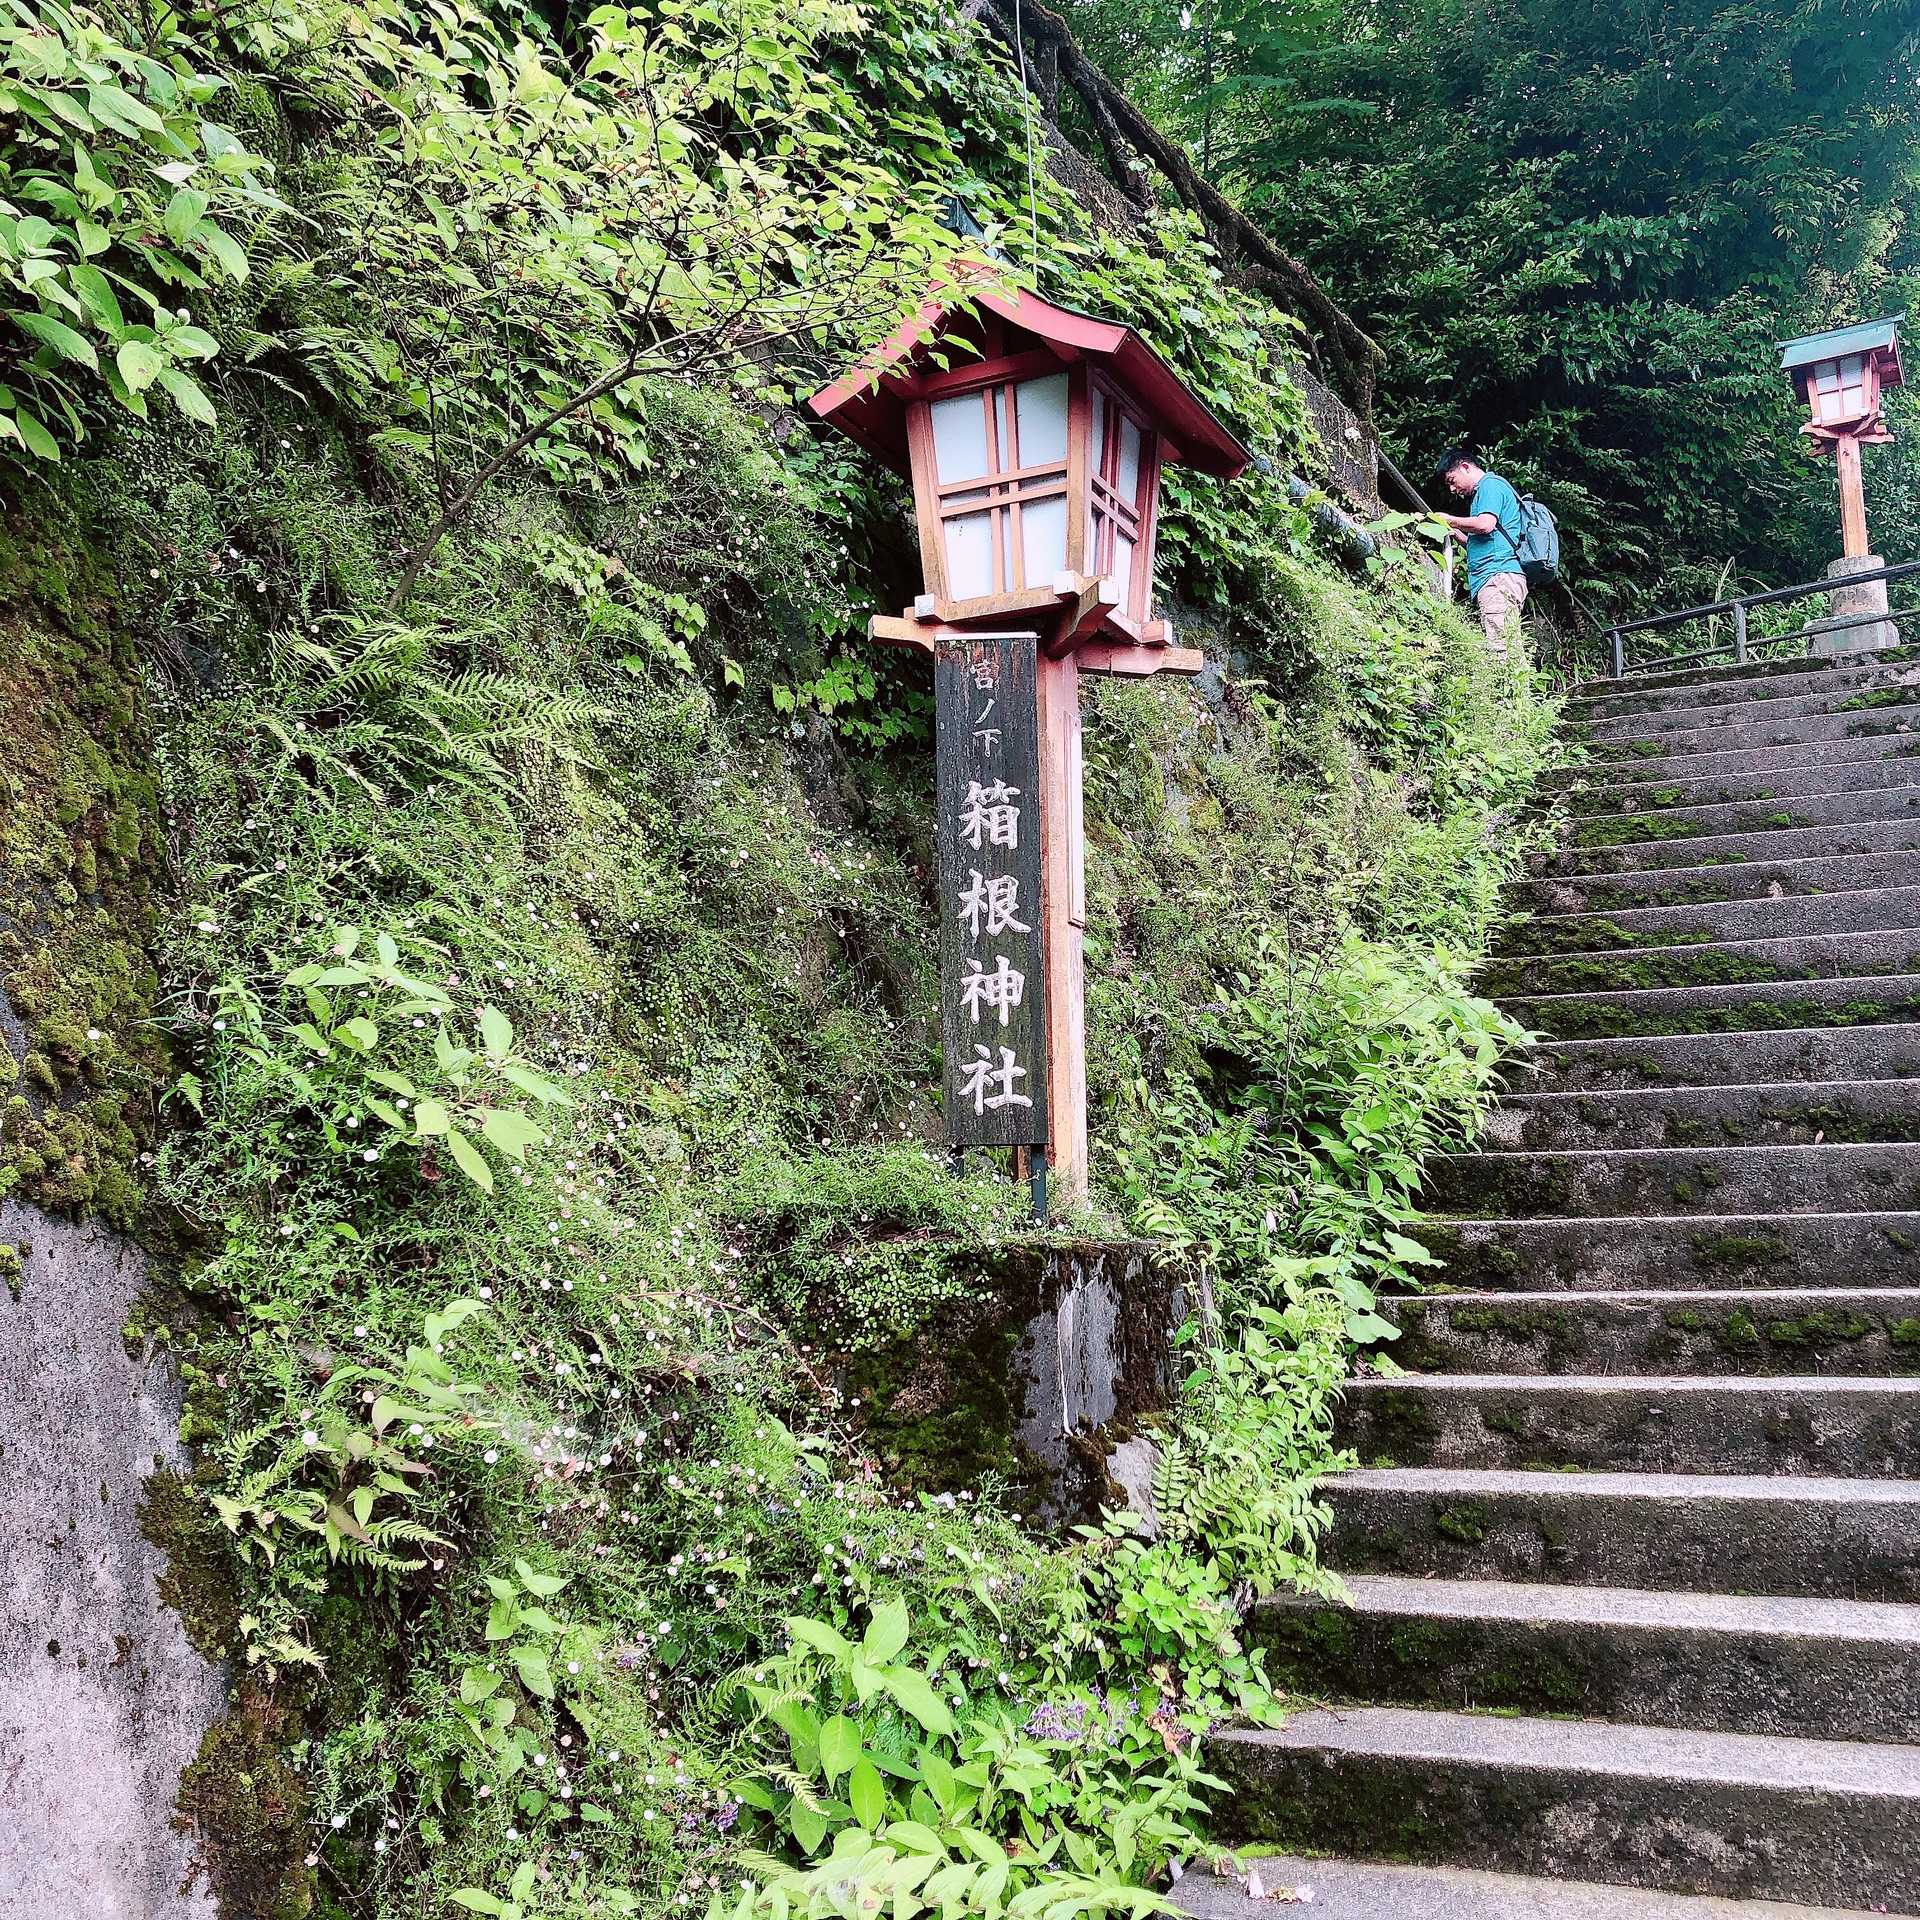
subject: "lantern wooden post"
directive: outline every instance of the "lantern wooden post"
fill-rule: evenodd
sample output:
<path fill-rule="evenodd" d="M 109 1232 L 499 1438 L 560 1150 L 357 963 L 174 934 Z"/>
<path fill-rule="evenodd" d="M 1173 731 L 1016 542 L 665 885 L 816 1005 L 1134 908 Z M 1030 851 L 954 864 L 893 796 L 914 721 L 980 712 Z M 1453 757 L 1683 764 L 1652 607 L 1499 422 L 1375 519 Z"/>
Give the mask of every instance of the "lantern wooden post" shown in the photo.
<path fill-rule="evenodd" d="M 1202 653 L 1168 645 L 1165 623 L 1153 617 L 1153 566 L 1161 467 L 1175 461 L 1224 478 L 1239 474 L 1251 456 L 1131 327 L 1070 312 L 984 276 L 962 274 L 855 371 L 812 398 L 812 411 L 912 478 L 925 589 L 900 616 L 874 616 L 869 636 L 939 656 L 966 641 L 1035 647 L 1033 691 L 1020 723 L 1032 722 L 1038 749 L 1037 796 L 1007 780 L 976 796 L 1039 826 L 1039 900 L 1027 902 L 1014 875 L 946 859 L 972 892 L 941 904 L 943 940 L 955 910 L 971 916 L 982 886 L 1001 885 L 1007 912 L 1037 914 L 1040 961 L 967 955 L 1001 993 L 1035 997 L 995 1004 L 996 1016 L 1046 998 L 1046 1152 L 1054 1187 L 1068 1202 L 1083 1197 L 1088 1186 L 1084 842 L 1080 678 L 1086 672 L 1134 675 L 1200 672 Z M 1007 1103 L 1025 1064 L 996 1027 L 1004 1085 L 996 1121 L 964 1104 L 979 1095 L 986 1034 L 977 1026 L 982 974 L 972 970 L 947 987 L 947 1125 L 955 1144 L 1012 1144 L 1018 1161 L 1038 1139 L 1037 1115 L 1010 1116 Z M 952 712 L 959 682 L 936 673 L 937 726 L 955 743 L 992 719 Z M 957 988 L 969 996 L 963 1019 L 952 998 Z"/>
<path fill-rule="evenodd" d="M 1862 439 L 1854 433 L 1842 432 L 1835 436 L 1833 447 L 1836 464 L 1844 557 L 1863 558 L 1870 552 L 1863 488 Z"/>
<path fill-rule="evenodd" d="M 1079 665 L 1070 654 L 1060 659 L 1041 658 L 1038 677 L 1042 778 L 1042 849 L 1046 971 L 1049 991 L 1050 1089 L 1049 1171 L 1064 1193 L 1078 1198 L 1086 1192 L 1089 1171 L 1085 1047 L 1084 927 L 1085 923 L 1084 836 Z"/>

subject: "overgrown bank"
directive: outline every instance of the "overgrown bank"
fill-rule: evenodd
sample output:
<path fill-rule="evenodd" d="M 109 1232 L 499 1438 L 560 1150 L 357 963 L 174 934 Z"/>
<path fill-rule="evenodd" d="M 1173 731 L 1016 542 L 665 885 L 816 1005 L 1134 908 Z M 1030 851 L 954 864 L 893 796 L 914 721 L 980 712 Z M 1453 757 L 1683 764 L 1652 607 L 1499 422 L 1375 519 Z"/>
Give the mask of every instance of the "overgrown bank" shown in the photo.
<path fill-rule="evenodd" d="M 1162 1431 L 1157 1542 L 1119 1530 L 1066 1548 L 1017 1526 L 993 1474 L 900 1494 L 866 1444 L 846 1368 L 919 1328 L 1029 1232 L 1016 1188 L 993 1174 L 955 1183 L 938 1154 L 927 686 L 857 638 L 868 606 L 901 604 L 913 549 L 896 484 L 797 424 L 786 400 L 872 329 L 873 312 L 795 308 L 827 343 L 632 375 L 486 473 L 523 430 L 645 337 L 571 224 L 614 168 L 659 166 L 660 89 L 726 130 L 685 181 L 686 231 L 746 244 L 745 204 L 790 218 L 822 182 L 929 203 L 956 187 L 996 228 L 1026 209 L 1018 94 L 972 43 L 898 12 L 768 9 L 607 16 L 585 80 L 485 20 L 339 12 L 179 27 L 171 45 L 125 51 L 69 15 L 70 75 L 31 83 L 90 114 L 88 60 L 152 120 L 110 102 L 83 144 L 23 131 L 15 175 L 66 183 L 65 321 L 155 418 L 96 402 L 85 359 L 53 338 L 41 372 L 74 408 L 63 463 L 18 477 L 5 665 L 28 691 L 11 722 L 6 989 L 22 1028 L 0 1187 L 138 1226 L 161 1260 L 140 1330 L 176 1353 L 201 1467 L 149 1503 L 196 1643 L 231 1664 L 236 1701 L 183 1788 L 228 1912 L 402 1914 L 685 1910 L 888 1822 L 927 1897 L 983 1914 L 1024 1886 L 1124 1912 L 1197 1814 L 1195 1727 L 1270 1700 L 1237 1631 L 1237 1592 L 1316 1574 L 1314 1480 L 1329 1468 L 1328 1409 L 1380 1279 L 1420 1255 L 1402 1235 L 1423 1152 L 1469 1129 L 1511 1030 L 1467 991 L 1546 725 L 1533 687 L 1497 681 L 1464 627 L 1396 573 L 1351 579 L 1318 551 L 1280 476 L 1315 461 L 1279 315 L 1249 307 L 1175 216 L 1132 241 L 1093 233 L 1043 177 L 1035 193 L 1046 291 L 1138 319 L 1275 471 L 1175 491 L 1162 550 L 1176 614 L 1213 663 L 1197 687 L 1104 686 L 1086 713 L 1096 1204 L 1067 1233 L 1147 1236 L 1208 1269 L 1220 1324 L 1191 1330 L 1192 1378 Z M 111 341 L 97 304 L 82 218 L 130 252 L 164 229 L 167 325 Z M 102 205 L 163 165 L 190 170 L 148 209 Z M 445 504 L 479 481 L 404 598 L 395 595 Z M 943 241 L 912 226 L 888 270 L 923 272 Z M 797 160 L 771 131 L 816 120 L 838 131 Z M 745 310 L 695 287 L 681 334 Z M 606 248 L 650 245 L 646 208 Z"/>

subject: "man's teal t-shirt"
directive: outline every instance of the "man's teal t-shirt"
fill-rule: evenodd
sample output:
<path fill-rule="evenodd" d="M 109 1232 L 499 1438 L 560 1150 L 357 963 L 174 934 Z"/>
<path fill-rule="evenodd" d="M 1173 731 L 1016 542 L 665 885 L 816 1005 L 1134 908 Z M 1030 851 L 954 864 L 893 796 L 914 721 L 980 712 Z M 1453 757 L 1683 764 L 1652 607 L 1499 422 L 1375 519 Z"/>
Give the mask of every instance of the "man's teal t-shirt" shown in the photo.
<path fill-rule="evenodd" d="M 1524 531 L 1519 498 L 1508 482 L 1489 472 L 1478 483 L 1468 511 L 1471 517 L 1490 512 L 1496 516 L 1497 530 L 1488 534 L 1470 533 L 1465 539 L 1469 594 L 1476 594 L 1490 577 L 1503 573 L 1525 574 L 1516 552 Z"/>

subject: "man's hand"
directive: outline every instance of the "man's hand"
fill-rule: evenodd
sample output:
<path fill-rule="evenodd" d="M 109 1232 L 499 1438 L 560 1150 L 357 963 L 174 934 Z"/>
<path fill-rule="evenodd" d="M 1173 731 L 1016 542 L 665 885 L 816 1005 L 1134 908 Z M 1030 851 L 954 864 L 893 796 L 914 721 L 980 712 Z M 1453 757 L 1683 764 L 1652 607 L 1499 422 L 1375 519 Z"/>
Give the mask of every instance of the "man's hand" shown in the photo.
<path fill-rule="evenodd" d="M 1462 534 L 1487 534 L 1493 532 L 1498 526 L 1497 516 L 1491 512 L 1465 516 L 1443 512 L 1436 512 L 1433 517 L 1442 522 L 1454 532 Z"/>

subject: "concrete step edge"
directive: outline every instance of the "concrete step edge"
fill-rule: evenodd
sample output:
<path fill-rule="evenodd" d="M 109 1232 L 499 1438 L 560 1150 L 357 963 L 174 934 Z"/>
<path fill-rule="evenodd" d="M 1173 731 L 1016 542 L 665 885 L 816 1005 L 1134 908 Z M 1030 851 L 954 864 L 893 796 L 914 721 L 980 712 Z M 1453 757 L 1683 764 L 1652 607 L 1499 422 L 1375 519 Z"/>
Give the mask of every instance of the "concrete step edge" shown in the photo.
<path fill-rule="evenodd" d="M 1777 1596 L 1742 1596 L 1675 1590 L 1443 1579 L 1373 1574 L 1343 1576 L 1354 1612 L 1493 1621 L 1514 1625 L 1580 1625 L 1624 1628 L 1665 1628 L 1711 1635 L 1741 1635 L 1920 1647 L 1920 1606 L 1884 1601 L 1855 1601 Z M 1264 1596 L 1261 1608 L 1290 1611 L 1316 1610 L 1329 1604 L 1312 1596 L 1294 1594 Z"/>
<path fill-rule="evenodd" d="M 1920 1748 L 1767 1735 L 1688 1731 L 1499 1714 L 1460 1714 L 1410 1708 L 1359 1708 L 1304 1712 L 1283 1728 L 1238 1730 L 1214 1735 L 1214 1742 L 1256 1748 L 1332 1747 L 1356 1755 L 1403 1756 L 1438 1762 L 1547 1768 L 1553 1771 L 1720 1783 L 1783 1793 L 1817 1792 L 1920 1804 Z"/>
<path fill-rule="evenodd" d="M 1311 1894 L 1311 1909 L 1329 1920 L 1871 1920 L 1866 1911 L 1700 1895 L 1680 1895 L 1589 1881 L 1548 1880 L 1476 1869 L 1244 1853 L 1237 1856 L 1245 1869 L 1258 1871 L 1270 1898 L 1305 1887 Z M 1190 1869 L 1167 1896 L 1178 1910 L 1199 1920 L 1247 1920 L 1250 1909 L 1243 1875 L 1221 1876 Z"/>

